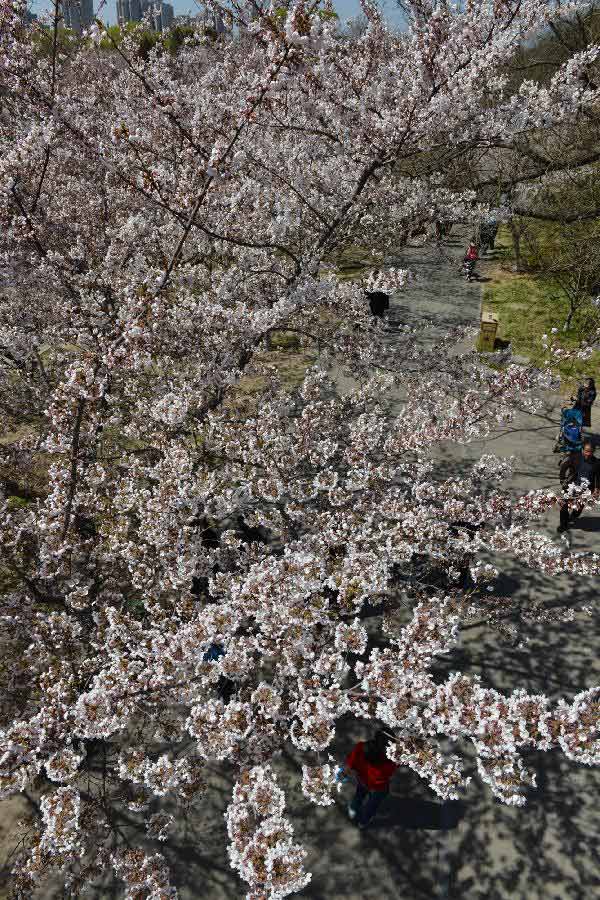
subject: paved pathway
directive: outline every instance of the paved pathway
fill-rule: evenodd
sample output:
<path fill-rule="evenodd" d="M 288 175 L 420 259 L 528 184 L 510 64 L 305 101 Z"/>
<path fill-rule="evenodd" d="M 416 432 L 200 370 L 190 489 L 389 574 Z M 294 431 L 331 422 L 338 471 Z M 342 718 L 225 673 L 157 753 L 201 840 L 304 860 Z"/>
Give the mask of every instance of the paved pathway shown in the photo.
<path fill-rule="evenodd" d="M 450 878 L 434 887 L 435 877 L 427 857 L 413 858 L 411 869 L 431 881 L 432 897 L 475 898 L 586 898 L 593 897 L 600 875 L 596 850 L 597 820 L 595 809 L 600 773 L 570 764 L 557 754 L 546 756 L 539 754 L 529 760 L 538 774 L 539 791 L 533 792 L 526 810 L 512 810 L 497 803 L 475 782 L 467 799 L 464 819 L 457 830 L 447 835 Z M 569 624 L 547 624 L 533 629 L 530 644 L 524 650 L 500 641 L 496 635 L 479 629 L 465 635 L 462 646 L 447 662 L 447 670 L 466 669 L 479 673 L 487 683 L 504 690 L 519 686 L 530 690 L 568 696 L 600 682 L 600 667 L 597 662 L 598 618 L 592 620 L 581 618 Z M 433 248 L 408 248 L 394 261 L 420 274 L 420 282 L 395 303 L 390 311 L 390 325 L 400 322 L 414 323 L 423 315 L 435 317 L 437 331 L 447 326 L 478 324 L 481 286 L 458 277 L 457 270 L 469 235 L 461 232 L 444 247 L 451 260 L 446 260 Z M 452 449 L 452 457 L 445 460 L 448 471 L 457 471 L 483 453 L 492 452 L 500 456 L 516 456 L 519 461 L 509 487 L 516 492 L 557 487 L 557 458 L 552 452 L 560 414 L 560 398 L 547 393 L 539 415 L 519 414 L 509 428 L 497 428 L 487 440 Z M 595 601 L 596 579 L 551 578 L 534 573 L 519 564 L 503 559 L 501 588 L 526 608 L 534 601 L 550 606 L 566 599 Z M 584 515 L 568 537 L 572 549 L 580 553 L 600 552 L 600 516 Z M 539 529 L 556 537 L 557 511 L 540 522 Z M 410 891 L 389 896 L 411 896 Z M 485 262 L 478 267 L 485 277 Z"/>
<path fill-rule="evenodd" d="M 460 826 L 448 832 L 434 830 L 441 808 L 424 786 L 407 772 L 396 776 L 392 798 L 371 832 L 359 834 L 338 813 L 339 823 L 328 810 L 311 813 L 314 836 L 310 864 L 316 880 L 302 895 L 314 898 L 452 898 L 456 900 L 548 900 L 570 898 L 585 900 L 594 896 L 600 874 L 597 856 L 597 801 L 600 773 L 570 764 L 560 755 L 532 754 L 527 762 L 537 773 L 538 791 L 532 791 L 526 809 L 511 809 L 495 801 L 475 778 L 466 797 Z M 444 664 L 449 672 L 459 668 L 479 674 L 487 684 L 503 690 L 521 687 L 555 696 L 569 696 L 600 682 L 600 667 L 597 662 L 598 620 L 582 618 L 568 624 L 547 624 L 531 629 L 529 645 L 522 649 L 481 628 L 465 633 L 461 646 Z M 460 229 L 440 252 L 433 247 L 409 247 L 390 261 L 419 275 L 418 281 L 393 301 L 389 316 L 391 330 L 399 324 L 418 324 L 424 317 L 434 320 L 433 339 L 450 327 L 478 325 L 482 285 L 459 278 L 457 272 L 469 235 Z M 557 458 L 552 452 L 560 414 L 560 397 L 547 393 L 539 415 L 519 413 L 509 428 L 496 429 L 487 440 L 454 449 L 444 463 L 449 473 L 460 470 L 487 451 L 520 459 L 509 487 L 516 492 L 557 487 Z M 502 559 L 501 589 L 526 609 L 534 600 L 550 607 L 568 597 L 574 601 L 595 599 L 595 579 L 547 578 L 510 560 Z M 600 517 L 585 516 L 568 537 L 576 552 L 600 552 Z M 540 522 L 539 529 L 556 537 L 557 512 Z M 350 741 L 336 741 L 341 759 Z M 485 262 L 479 268 L 485 278 Z M 355 726 L 352 737 L 361 735 Z"/>

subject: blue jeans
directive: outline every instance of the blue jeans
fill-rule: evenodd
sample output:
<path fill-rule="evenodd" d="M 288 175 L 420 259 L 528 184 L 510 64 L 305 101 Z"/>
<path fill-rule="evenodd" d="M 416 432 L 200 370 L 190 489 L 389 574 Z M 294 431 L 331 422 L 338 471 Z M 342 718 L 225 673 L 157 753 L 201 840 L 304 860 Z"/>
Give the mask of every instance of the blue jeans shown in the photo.
<path fill-rule="evenodd" d="M 350 808 L 357 814 L 357 823 L 365 825 L 369 823 L 375 815 L 380 805 L 388 791 L 372 791 L 365 787 L 362 783 L 358 782 L 357 785 L 356 793 L 350 804 Z"/>

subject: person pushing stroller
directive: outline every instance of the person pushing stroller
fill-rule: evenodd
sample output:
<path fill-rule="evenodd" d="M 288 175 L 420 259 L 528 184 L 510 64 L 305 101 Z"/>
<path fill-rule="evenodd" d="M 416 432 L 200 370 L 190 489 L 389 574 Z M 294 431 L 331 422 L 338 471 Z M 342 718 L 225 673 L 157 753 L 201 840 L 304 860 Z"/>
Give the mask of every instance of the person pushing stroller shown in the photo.
<path fill-rule="evenodd" d="M 586 428 L 591 428 L 591 408 L 596 398 L 596 392 L 594 378 L 588 377 L 583 384 L 578 389 L 576 397 L 570 397 L 574 402 L 574 408 L 579 409 L 582 414 L 582 426 Z"/>

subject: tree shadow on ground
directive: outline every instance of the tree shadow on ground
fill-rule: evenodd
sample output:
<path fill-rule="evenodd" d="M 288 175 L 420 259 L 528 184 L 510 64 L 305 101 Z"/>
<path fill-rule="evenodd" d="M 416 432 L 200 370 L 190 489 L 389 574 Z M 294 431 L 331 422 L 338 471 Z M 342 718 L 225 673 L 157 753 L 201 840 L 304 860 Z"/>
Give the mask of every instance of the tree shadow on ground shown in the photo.
<path fill-rule="evenodd" d="M 420 798 L 399 796 L 394 792 L 383 807 L 381 812 L 375 819 L 368 830 L 387 829 L 397 827 L 410 830 L 449 831 L 455 829 L 464 817 L 466 809 L 465 805 L 462 801 L 435 802 Z"/>
<path fill-rule="evenodd" d="M 573 522 L 570 526 L 572 530 L 578 530 L 590 532 L 600 532 L 600 517 L 593 518 L 588 516 L 582 516 Z"/>
<path fill-rule="evenodd" d="M 524 757 L 526 766 L 536 774 L 537 788 L 529 791 L 526 808 L 507 807 L 494 801 L 485 787 L 475 780 L 468 794 L 465 819 L 459 828 L 460 841 L 454 857 L 452 897 L 542 900 L 548 898 L 572 898 L 580 900 L 594 896 L 600 874 L 596 851 L 595 800 L 600 783 L 600 773 L 569 761 L 561 752 L 531 753 Z M 532 693 L 544 693 L 555 700 L 561 696 L 569 697 L 598 683 L 600 673 L 597 661 L 597 631 L 590 619 L 583 617 L 572 622 L 546 621 L 527 625 L 523 634 L 529 642 L 524 646 L 508 642 L 492 632 L 474 633 L 463 641 L 461 668 L 480 675 L 486 685 L 505 691 L 520 687 Z M 551 610 L 560 600 L 581 603 L 593 602 L 596 590 L 590 581 L 577 580 L 570 584 L 570 593 L 557 598 L 555 579 L 529 572 L 526 589 L 520 580 L 522 612 L 525 616 L 536 602 Z M 519 583 L 515 564 L 512 584 Z"/>
<path fill-rule="evenodd" d="M 524 754 L 524 763 L 536 775 L 537 787 L 529 791 L 525 808 L 508 807 L 497 801 L 475 776 L 465 797 L 456 830 L 438 829 L 440 807 L 424 784 L 411 773 L 401 769 L 392 782 L 392 793 L 369 829 L 361 833 L 352 828 L 342 808 L 337 832 L 324 809 L 307 813 L 314 822 L 308 864 L 315 878 L 301 895 L 317 899 L 333 896 L 350 900 L 360 897 L 445 898 L 449 900 L 563 900 L 587 900 L 595 895 L 600 873 L 596 851 L 595 801 L 600 785 L 600 772 L 570 762 L 561 752 Z M 552 610 L 563 600 L 574 604 L 592 603 L 596 588 L 590 580 L 556 579 L 529 570 L 526 581 L 518 563 L 511 563 L 499 587 L 517 601 L 516 623 L 524 629 L 518 641 L 484 628 L 465 633 L 460 646 L 436 667 L 436 680 L 458 669 L 480 676 L 484 684 L 506 692 L 519 687 L 531 693 L 543 692 L 554 700 L 562 696 L 569 698 L 599 682 L 600 673 L 596 654 L 597 631 L 587 617 L 570 622 L 552 621 Z M 331 752 L 340 762 L 356 740 L 368 737 L 373 728 L 342 720 Z M 549 612 L 545 621 L 531 623 L 525 620 L 535 610 Z M 464 744 L 459 749 L 474 775 L 474 759 Z"/>

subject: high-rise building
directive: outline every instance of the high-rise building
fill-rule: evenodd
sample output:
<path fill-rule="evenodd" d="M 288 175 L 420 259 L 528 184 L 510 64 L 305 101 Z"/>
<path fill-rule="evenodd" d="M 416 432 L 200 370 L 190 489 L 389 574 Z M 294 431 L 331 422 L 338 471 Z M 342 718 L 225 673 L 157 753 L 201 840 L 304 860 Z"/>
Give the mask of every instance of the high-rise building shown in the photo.
<path fill-rule="evenodd" d="M 117 0 L 117 21 L 120 27 L 129 22 L 140 22 L 146 13 L 150 12 L 151 18 L 152 26 L 156 31 L 160 32 L 167 29 L 173 23 L 174 17 L 174 12 L 173 7 L 170 3 L 160 2 L 151 2 L 151 0 Z"/>
<path fill-rule="evenodd" d="M 140 21 L 141 17 L 141 13 L 140 0 L 117 0 L 117 21 L 119 26 L 122 26 L 126 23 L 132 21 Z"/>
<path fill-rule="evenodd" d="M 64 22 L 64 26 L 79 34 L 85 29 L 89 28 L 94 20 L 93 0 L 62 0 L 62 9 Z"/>
<path fill-rule="evenodd" d="M 32 24 L 38 20 L 38 14 L 32 13 L 30 9 L 25 9 L 23 13 L 23 20 L 27 25 Z"/>
<path fill-rule="evenodd" d="M 215 32 L 218 36 L 225 34 L 228 30 L 223 21 L 222 16 L 218 12 L 209 9 L 205 6 L 198 18 L 201 21 L 205 28 L 209 28 Z"/>
<path fill-rule="evenodd" d="M 152 21 L 154 21 L 154 13 L 153 9 L 154 5 L 150 0 L 117 0 L 117 21 L 119 26 L 122 26 L 129 22 L 141 22 L 145 14 L 150 12 Z"/>
<path fill-rule="evenodd" d="M 174 14 L 173 6 L 169 3 L 160 1 L 154 4 L 153 13 L 155 31 L 161 32 L 166 30 L 173 24 Z"/>

